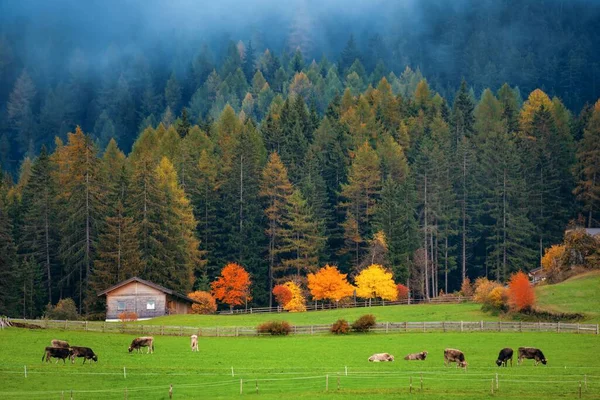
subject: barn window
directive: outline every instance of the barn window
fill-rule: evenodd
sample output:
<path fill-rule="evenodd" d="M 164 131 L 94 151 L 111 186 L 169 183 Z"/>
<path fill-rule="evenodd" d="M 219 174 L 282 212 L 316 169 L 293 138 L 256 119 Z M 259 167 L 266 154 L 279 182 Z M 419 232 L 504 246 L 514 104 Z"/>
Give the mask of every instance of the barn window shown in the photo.
<path fill-rule="evenodd" d="M 118 301 L 117 304 L 117 310 L 120 311 L 124 311 L 125 309 L 125 301 Z"/>
<path fill-rule="evenodd" d="M 147 310 L 155 310 L 155 300 L 148 300 L 147 303 Z"/>

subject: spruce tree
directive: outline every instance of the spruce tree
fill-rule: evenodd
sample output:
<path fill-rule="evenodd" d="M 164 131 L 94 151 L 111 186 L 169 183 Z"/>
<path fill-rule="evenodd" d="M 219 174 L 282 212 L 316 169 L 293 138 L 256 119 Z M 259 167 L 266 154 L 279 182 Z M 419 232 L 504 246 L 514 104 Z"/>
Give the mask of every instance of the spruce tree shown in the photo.
<path fill-rule="evenodd" d="M 598 225 L 599 218 L 597 213 L 600 209 L 600 99 L 594 106 L 593 110 L 583 134 L 583 138 L 580 143 L 577 155 L 578 161 L 577 169 L 578 175 L 578 182 L 574 192 L 577 196 L 579 201 L 583 204 L 583 209 L 586 213 L 587 227 L 590 228 Z"/>

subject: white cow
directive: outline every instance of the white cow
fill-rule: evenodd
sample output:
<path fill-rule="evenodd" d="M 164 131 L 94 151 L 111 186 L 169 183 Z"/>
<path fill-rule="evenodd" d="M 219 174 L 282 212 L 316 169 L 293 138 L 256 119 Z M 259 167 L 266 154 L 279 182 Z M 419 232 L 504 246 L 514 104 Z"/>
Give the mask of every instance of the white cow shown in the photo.
<path fill-rule="evenodd" d="M 191 335 L 191 347 L 192 351 L 199 351 L 198 346 L 198 336 L 196 335 Z"/>
<path fill-rule="evenodd" d="M 367 360 L 370 362 L 377 362 L 394 361 L 394 356 L 388 353 L 378 353 L 373 355 Z"/>

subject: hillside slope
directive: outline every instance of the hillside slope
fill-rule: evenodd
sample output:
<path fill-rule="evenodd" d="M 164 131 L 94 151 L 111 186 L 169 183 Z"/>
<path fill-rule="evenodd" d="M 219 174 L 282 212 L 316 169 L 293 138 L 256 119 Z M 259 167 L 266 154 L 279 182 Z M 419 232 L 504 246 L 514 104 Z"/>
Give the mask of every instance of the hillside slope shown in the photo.
<path fill-rule="evenodd" d="M 536 288 L 537 299 L 539 308 L 561 312 L 573 312 L 584 313 L 587 317 L 584 322 L 600 322 L 600 271 L 594 271 L 583 274 L 571 278 L 563 282 L 553 285 L 540 286 Z"/>

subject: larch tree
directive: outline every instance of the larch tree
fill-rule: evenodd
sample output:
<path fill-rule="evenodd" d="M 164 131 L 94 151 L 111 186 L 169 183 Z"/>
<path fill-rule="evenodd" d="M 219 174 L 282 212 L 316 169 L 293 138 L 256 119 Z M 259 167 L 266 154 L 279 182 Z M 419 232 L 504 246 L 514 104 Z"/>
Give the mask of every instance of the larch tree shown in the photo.
<path fill-rule="evenodd" d="M 348 175 L 348 183 L 342 185 L 341 195 L 344 199 L 342 206 L 346 211 L 346 218 L 344 224 L 345 252 L 352 254 L 352 266 L 358 266 L 366 245 L 366 240 L 370 236 L 375 208 L 375 204 L 380 192 L 381 183 L 380 160 L 377 154 L 369 144 L 365 142 L 357 151 Z"/>
<path fill-rule="evenodd" d="M 79 312 L 81 313 L 84 301 L 84 296 L 88 291 L 88 283 L 94 260 L 99 230 L 102 224 L 105 207 L 105 186 L 100 169 L 100 161 L 97 150 L 90 136 L 84 134 L 79 126 L 76 131 L 68 135 L 68 143 L 58 151 L 63 152 L 64 167 L 58 170 L 61 175 L 60 181 L 65 183 L 60 194 L 64 202 L 60 250 L 65 268 L 65 275 L 61 283 L 70 286 L 72 281 L 76 285 L 71 287 L 72 293 L 76 295 L 79 303 Z"/>
<path fill-rule="evenodd" d="M 266 231 L 269 241 L 268 247 L 269 267 L 269 307 L 272 307 L 272 292 L 275 275 L 280 271 L 280 260 L 278 256 L 278 251 L 281 245 L 281 233 L 283 226 L 283 221 L 287 212 L 287 206 L 293 190 L 287 176 L 287 170 L 283 164 L 278 154 L 274 152 L 269 157 L 267 164 L 263 170 L 262 177 L 260 194 L 264 199 L 266 205 L 265 212 L 268 223 L 268 227 Z"/>

